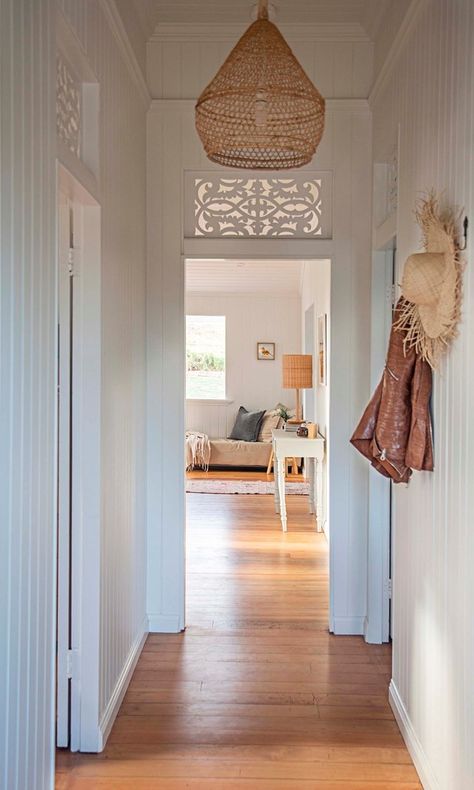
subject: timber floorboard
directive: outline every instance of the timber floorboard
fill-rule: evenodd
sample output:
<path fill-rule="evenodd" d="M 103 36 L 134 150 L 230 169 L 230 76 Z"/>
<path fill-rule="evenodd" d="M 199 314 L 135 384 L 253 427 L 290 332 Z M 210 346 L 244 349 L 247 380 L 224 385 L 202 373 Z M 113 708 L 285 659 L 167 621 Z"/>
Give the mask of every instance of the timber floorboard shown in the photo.
<path fill-rule="evenodd" d="M 151 634 L 147 641 L 103 754 L 97 755 L 58 753 L 56 790 L 285 790 L 411 790 L 422 788 L 387 701 L 391 662 L 390 646 L 368 646 L 361 637 L 336 637 L 328 634 L 328 552 L 325 536 L 315 531 L 313 518 L 307 514 L 307 497 L 288 497 L 288 533 L 282 534 L 271 496 L 188 494 L 187 567 L 187 631 L 182 634 Z"/>
<path fill-rule="evenodd" d="M 237 480 L 274 482 L 274 472 L 267 474 L 265 470 L 227 469 L 211 469 L 207 471 L 198 469 L 185 472 L 187 479 L 214 480 Z M 305 478 L 302 473 L 294 474 L 289 471 L 286 476 L 286 480 L 290 482 L 304 482 Z"/>

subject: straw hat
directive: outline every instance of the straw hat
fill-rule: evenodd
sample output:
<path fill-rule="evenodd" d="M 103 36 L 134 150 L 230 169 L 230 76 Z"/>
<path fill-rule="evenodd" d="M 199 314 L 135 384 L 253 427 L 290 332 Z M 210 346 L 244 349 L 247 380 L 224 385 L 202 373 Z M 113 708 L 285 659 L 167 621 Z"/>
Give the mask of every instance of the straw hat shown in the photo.
<path fill-rule="evenodd" d="M 404 349 L 415 348 L 416 352 L 429 363 L 432 368 L 436 368 L 440 357 L 456 334 L 460 313 L 461 291 L 461 267 L 459 259 L 459 251 L 456 241 L 456 226 L 457 218 L 451 210 L 441 214 L 436 196 L 432 193 L 419 203 L 415 215 L 423 233 L 423 244 L 426 252 L 410 255 L 405 263 L 401 286 L 403 298 L 399 306 L 399 318 L 395 324 L 395 328 L 405 332 Z"/>

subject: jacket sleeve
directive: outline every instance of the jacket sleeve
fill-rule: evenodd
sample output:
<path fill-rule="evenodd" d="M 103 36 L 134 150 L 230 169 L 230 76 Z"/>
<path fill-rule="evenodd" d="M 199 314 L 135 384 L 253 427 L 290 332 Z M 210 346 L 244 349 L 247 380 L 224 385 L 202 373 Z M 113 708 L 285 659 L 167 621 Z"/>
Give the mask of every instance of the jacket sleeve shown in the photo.
<path fill-rule="evenodd" d="M 430 404 L 432 385 L 432 371 L 427 362 L 418 357 L 416 363 L 411 388 L 411 423 L 405 459 L 406 465 L 416 470 L 433 471 L 433 455 Z"/>

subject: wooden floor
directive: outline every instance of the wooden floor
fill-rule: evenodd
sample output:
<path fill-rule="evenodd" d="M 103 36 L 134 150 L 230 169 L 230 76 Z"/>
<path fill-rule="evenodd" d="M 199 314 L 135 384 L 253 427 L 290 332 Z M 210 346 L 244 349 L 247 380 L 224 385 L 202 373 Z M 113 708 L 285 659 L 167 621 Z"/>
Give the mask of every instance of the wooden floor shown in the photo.
<path fill-rule="evenodd" d="M 270 496 L 206 495 L 192 494 L 188 498 L 188 628 L 185 634 L 149 636 L 106 749 L 102 755 L 60 755 L 58 759 L 57 790 L 174 790 L 193 787 L 208 790 L 410 790 L 421 787 L 386 700 L 390 674 L 390 647 L 366 645 L 359 637 L 335 637 L 328 634 L 328 560 L 326 538 L 314 531 L 313 521 L 306 513 L 306 497 L 288 497 L 289 531 L 283 535 Z"/>
<path fill-rule="evenodd" d="M 265 470 L 258 471 L 241 469 L 229 470 L 212 469 L 206 472 L 198 469 L 186 472 L 187 479 L 245 480 L 274 481 L 274 473 L 267 474 Z M 301 482 L 305 480 L 303 474 L 292 474 L 290 470 L 286 477 L 287 481 Z"/>

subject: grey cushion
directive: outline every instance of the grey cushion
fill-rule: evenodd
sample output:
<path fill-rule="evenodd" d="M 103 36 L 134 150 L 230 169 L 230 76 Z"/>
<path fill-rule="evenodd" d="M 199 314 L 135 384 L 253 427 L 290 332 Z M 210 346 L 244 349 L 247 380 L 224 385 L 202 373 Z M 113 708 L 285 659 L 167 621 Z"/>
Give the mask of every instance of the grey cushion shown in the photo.
<path fill-rule="evenodd" d="M 234 426 L 230 435 L 228 438 L 231 439 L 252 442 L 257 441 L 261 425 L 265 412 L 266 411 L 248 412 L 242 405 L 238 412 Z"/>

